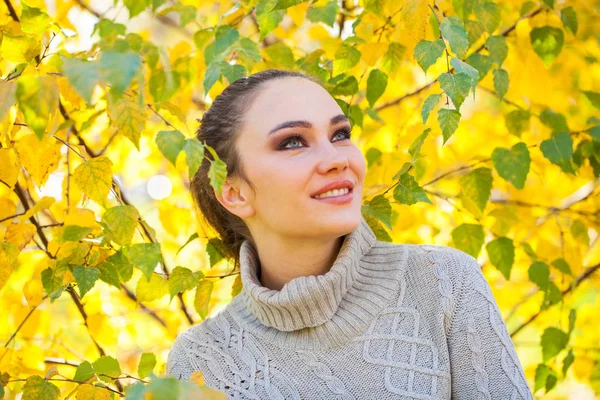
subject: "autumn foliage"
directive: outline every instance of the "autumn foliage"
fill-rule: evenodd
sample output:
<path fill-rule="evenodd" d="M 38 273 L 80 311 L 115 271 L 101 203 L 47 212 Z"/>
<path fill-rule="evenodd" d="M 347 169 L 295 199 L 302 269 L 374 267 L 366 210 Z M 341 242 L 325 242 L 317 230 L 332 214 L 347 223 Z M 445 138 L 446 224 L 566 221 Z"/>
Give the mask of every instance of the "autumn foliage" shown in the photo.
<path fill-rule="evenodd" d="M 210 183 L 219 190 L 226 176 L 225 164 L 193 135 L 203 112 L 230 81 L 267 68 L 296 69 L 319 78 L 353 123 L 353 140 L 369 162 L 362 211 L 380 241 L 438 244 L 459 248 L 477 258 L 495 294 L 535 397 L 591 399 L 600 392 L 599 290 L 600 248 L 600 53 L 598 7 L 593 1 L 433 0 L 262 0 L 209 2 L 162 0 L 89 1 L 83 0 L 3 0 L 0 4 L 0 330 L 0 399 L 105 399 L 125 396 L 130 399 L 225 398 L 205 386 L 200 372 L 184 383 L 164 374 L 165 359 L 176 334 L 223 308 L 241 289 L 239 274 L 221 254 L 220 239 L 201 223 L 192 203 L 188 185 L 204 158 L 211 152 Z"/>

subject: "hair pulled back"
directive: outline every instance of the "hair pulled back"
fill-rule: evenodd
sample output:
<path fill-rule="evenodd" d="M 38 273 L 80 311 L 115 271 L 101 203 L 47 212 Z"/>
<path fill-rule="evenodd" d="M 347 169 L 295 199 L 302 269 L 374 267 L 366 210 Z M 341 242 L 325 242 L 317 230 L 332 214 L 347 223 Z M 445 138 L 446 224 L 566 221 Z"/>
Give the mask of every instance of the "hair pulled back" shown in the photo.
<path fill-rule="evenodd" d="M 277 69 L 268 69 L 236 80 L 223 90 L 215 99 L 200 121 L 200 126 L 196 133 L 197 140 L 213 148 L 221 160 L 227 164 L 227 177 L 237 177 L 246 182 L 255 190 L 255 186 L 248 180 L 241 163 L 239 154 L 235 145 L 244 121 L 244 117 L 264 82 L 287 77 L 303 77 L 321 85 L 317 79 L 303 73 L 294 71 Z M 223 248 L 219 249 L 223 256 L 234 260 L 235 267 L 239 267 L 239 250 L 245 239 L 256 246 L 247 226 L 241 218 L 231 213 L 217 200 L 208 175 L 212 155 L 207 151 L 200 167 L 193 178 L 190 185 L 193 200 L 199 209 L 204 219 L 219 235 L 223 244 Z"/>

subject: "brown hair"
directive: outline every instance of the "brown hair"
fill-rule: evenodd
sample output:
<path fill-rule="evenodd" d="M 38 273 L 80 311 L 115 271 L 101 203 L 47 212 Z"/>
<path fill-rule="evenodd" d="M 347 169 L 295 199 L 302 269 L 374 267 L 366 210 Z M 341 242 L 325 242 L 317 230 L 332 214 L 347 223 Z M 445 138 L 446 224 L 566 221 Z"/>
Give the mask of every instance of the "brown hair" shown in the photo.
<path fill-rule="evenodd" d="M 289 77 L 300 77 L 308 79 L 323 86 L 318 79 L 300 72 L 277 69 L 269 69 L 238 79 L 225 88 L 216 98 L 208 110 L 203 114 L 196 136 L 198 140 L 213 148 L 221 160 L 227 164 L 227 177 L 238 177 L 247 183 L 256 191 L 255 186 L 247 179 L 235 144 L 244 121 L 244 116 L 251 105 L 263 83 L 271 80 Z M 255 247 L 255 243 L 247 226 L 241 218 L 231 213 L 220 204 L 215 195 L 208 176 L 211 154 L 206 150 L 203 162 L 191 181 L 191 194 L 204 219 L 219 235 L 223 243 L 223 248 L 219 249 L 224 257 L 233 259 L 235 268 L 239 267 L 239 250 L 244 240 L 249 240 Z"/>

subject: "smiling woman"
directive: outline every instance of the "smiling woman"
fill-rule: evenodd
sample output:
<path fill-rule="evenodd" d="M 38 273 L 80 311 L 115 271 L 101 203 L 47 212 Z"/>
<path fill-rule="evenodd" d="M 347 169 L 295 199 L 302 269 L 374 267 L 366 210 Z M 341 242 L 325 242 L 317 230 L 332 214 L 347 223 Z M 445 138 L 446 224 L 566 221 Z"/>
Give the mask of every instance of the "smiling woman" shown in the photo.
<path fill-rule="evenodd" d="M 244 289 L 219 314 L 178 335 L 167 360 L 167 373 L 187 380 L 195 370 L 202 372 L 206 384 L 224 392 L 233 399 L 394 399 L 399 398 L 432 399 L 529 399 L 533 398 L 495 300 L 476 260 L 462 251 L 444 246 L 385 243 L 378 240 L 360 213 L 366 166 L 363 155 L 350 139 L 351 126 L 333 97 L 314 79 L 293 71 L 268 70 L 237 80 L 221 93 L 203 117 L 197 138 L 212 147 L 227 164 L 227 178 L 219 194 L 206 177 L 210 162 L 206 159 L 192 181 L 192 194 L 207 222 L 219 233 L 229 253 L 239 267 Z"/>

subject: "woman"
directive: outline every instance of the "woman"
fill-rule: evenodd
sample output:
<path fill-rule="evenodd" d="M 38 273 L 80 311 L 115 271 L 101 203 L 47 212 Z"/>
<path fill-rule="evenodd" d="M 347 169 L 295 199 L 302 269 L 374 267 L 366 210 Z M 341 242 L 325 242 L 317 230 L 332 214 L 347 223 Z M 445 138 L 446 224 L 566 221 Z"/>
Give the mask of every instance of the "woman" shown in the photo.
<path fill-rule="evenodd" d="M 193 196 L 206 220 L 217 230 L 240 269 L 244 289 L 220 313 L 178 335 L 167 360 L 167 373 L 186 380 L 195 371 L 202 371 L 207 386 L 221 390 L 231 399 L 527 399 L 533 398 L 495 300 L 476 260 L 462 251 L 445 246 L 395 244 L 378 241 L 360 213 L 366 165 L 360 150 L 350 141 L 350 125 L 337 103 L 317 81 L 296 71 L 268 70 L 237 80 L 227 87 L 203 116 L 197 138 L 213 147 L 228 166 L 228 177 L 219 195 L 209 184 L 206 161 L 192 182 Z"/>

